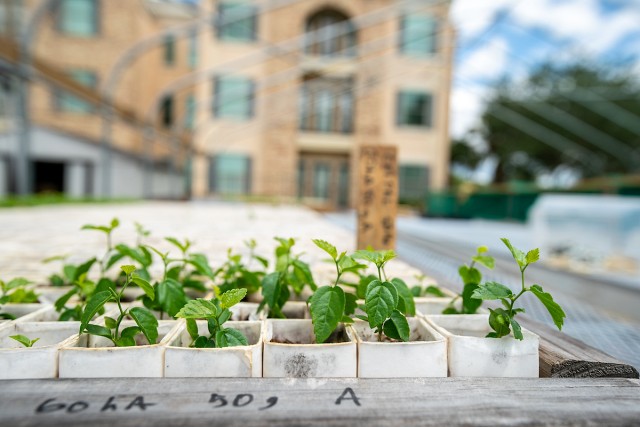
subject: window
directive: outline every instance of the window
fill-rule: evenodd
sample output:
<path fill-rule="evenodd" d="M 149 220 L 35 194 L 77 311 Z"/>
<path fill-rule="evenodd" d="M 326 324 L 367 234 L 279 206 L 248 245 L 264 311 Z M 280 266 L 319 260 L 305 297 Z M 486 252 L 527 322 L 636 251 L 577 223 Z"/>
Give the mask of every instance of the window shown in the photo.
<path fill-rule="evenodd" d="M 160 108 L 161 122 L 164 127 L 168 128 L 172 126 L 174 118 L 174 113 L 173 109 L 174 109 L 173 97 L 168 96 L 163 99 Z"/>
<path fill-rule="evenodd" d="M 61 32 L 71 36 L 92 36 L 98 34 L 99 9 L 99 0 L 61 0 L 58 12 L 58 27 Z"/>
<path fill-rule="evenodd" d="M 249 194 L 251 189 L 251 160 L 248 156 L 237 154 L 221 154 L 213 157 L 211 161 L 210 174 L 210 190 L 218 194 L 232 195 Z"/>
<path fill-rule="evenodd" d="M 196 30 L 190 34 L 189 43 L 188 64 L 191 69 L 195 69 L 197 67 L 198 57 L 198 36 Z"/>
<path fill-rule="evenodd" d="M 243 2 L 237 2 L 226 1 L 219 4 L 218 9 L 217 35 L 220 40 L 231 41 L 252 41 L 256 40 L 257 15 L 257 8 L 253 5 Z"/>
<path fill-rule="evenodd" d="M 305 43 L 305 52 L 311 55 L 334 56 L 353 56 L 356 52 L 356 33 L 354 28 L 348 17 L 338 12 L 332 11 L 322 11 L 310 17 L 306 24 Z"/>
<path fill-rule="evenodd" d="M 172 35 L 168 35 L 165 37 L 164 48 L 164 61 L 165 65 L 173 65 L 175 62 L 175 37 Z"/>
<path fill-rule="evenodd" d="M 432 96 L 427 93 L 408 91 L 403 91 L 398 94 L 397 105 L 397 124 L 401 126 L 405 125 L 412 126 L 432 127 Z"/>
<path fill-rule="evenodd" d="M 437 29 L 437 24 L 435 19 L 429 16 L 423 15 L 411 15 L 403 17 L 401 22 L 400 43 L 399 49 L 402 54 L 413 56 L 428 56 L 436 52 Z"/>
<path fill-rule="evenodd" d="M 428 188 L 429 170 L 427 166 L 413 165 L 399 165 L 399 198 L 405 200 L 418 199 L 422 200 L 426 193 Z"/>
<path fill-rule="evenodd" d="M 94 108 L 92 104 L 67 92 L 58 91 L 56 94 L 57 109 L 64 112 L 87 114 L 92 113 Z M 97 78 L 94 72 L 86 70 L 70 70 L 68 73 L 71 78 L 77 82 L 89 88 L 95 88 L 97 85 Z"/>
<path fill-rule="evenodd" d="M 254 84 L 250 79 L 239 77 L 217 77 L 214 82 L 214 99 L 213 112 L 215 117 L 225 117 L 245 120 L 250 119 L 253 115 L 254 93 Z"/>
<path fill-rule="evenodd" d="M 352 79 L 312 79 L 303 84 L 300 100 L 300 114 L 299 123 L 300 129 L 306 131 L 348 133 L 353 132 L 353 104 Z"/>
<path fill-rule="evenodd" d="M 196 102 L 194 95 L 188 95 L 185 102 L 185 122 L 184 127 L 189 130 L 193 130 L 195 126 Z"/>
<path fill-rule="evenodd" d="M 325 200 L 329 198 L 330 172 L 330 165 L 323 163 L 316 163 L 314 170 L 313 193 L 314 197 Z"/>

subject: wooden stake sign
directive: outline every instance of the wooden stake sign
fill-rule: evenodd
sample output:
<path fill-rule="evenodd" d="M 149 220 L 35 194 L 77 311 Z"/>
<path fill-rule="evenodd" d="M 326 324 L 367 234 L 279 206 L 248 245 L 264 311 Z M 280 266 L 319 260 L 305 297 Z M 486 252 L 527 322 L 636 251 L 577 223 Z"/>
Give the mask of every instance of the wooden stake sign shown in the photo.
<path fill-rule="evenodd" d="M 398 192 L 397 148 L 392 146 L 377 146 L 362 146 L 360 151 L 358 172 L 359 176 L 357 213 L 358 217 L 357 248 L 364 249 L 368 246 L 372 246 L 375 250 L 394 249 L 396 238 L 396 223 Z"/>

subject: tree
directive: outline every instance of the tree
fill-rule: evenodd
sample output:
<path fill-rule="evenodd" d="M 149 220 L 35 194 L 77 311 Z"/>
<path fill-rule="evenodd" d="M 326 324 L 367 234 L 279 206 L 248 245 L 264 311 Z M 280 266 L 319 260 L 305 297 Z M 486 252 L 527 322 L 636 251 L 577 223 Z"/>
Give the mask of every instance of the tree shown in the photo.
<path fill-rule="evenodd" d="M 482 116 L 482 127 L 480 132 L 487 145 L 488 154 L 496 157 L 498 161 L 494 182 L 504 182 L 511 179 L 533 179 L 541 174 L 551 172 L 559 168 L 569 167 L 585 178 L 611 173 L 627 173 L 640 171 L 640 83 L 630 72 L 606 71 L 592 65 L 574 64 L 561 66 L 546 64 L 536 69 L 523 82 L 503 81 L 498 84 Z"/>

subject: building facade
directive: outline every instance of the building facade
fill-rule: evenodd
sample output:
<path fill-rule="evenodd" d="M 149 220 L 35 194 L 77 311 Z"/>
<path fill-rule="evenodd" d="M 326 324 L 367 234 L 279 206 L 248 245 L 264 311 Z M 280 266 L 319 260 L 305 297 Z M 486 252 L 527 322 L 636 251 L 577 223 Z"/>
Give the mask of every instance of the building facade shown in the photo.
<path fill-rule="evenodd" d="M 447 186 L 449 149 L 448 120 L 454 33 L 448 18 L 450 0 L 199 0 L 53 0 L 56 5 L 39 26 L 33 45 L 33 56 L 57 68 L 76 81 L 102 92 L 113 79 L 115 65 L 132 56 L 112 86 L 111 101 L 143 118 L 153 118 L 154 135 L 116 118 L 109 129 L 115 155 L 129 160 L 130 166 L 114 169 L 111 196 L 168 196 L 166 177 L 159 176 L 172 164 L 180 177 L 189 174 L 189 191 L 194 197 L 227 196 L 273 196 L 297 199 L 320 209 L 346 208 L 355 204 L 359 146 L 381 144 L 398 146 L 401 200 L 421 199 L 426 190 Z M 101 195 L 100 150 L 105 130 L 104 110 L 44 84 L 34 83 L 31 88 L 30 115 L 36 129 L 33 136 L 34 190 L 72 191 L 76 195 Z M 170 139 L 158 137 L 158 132 L 181 135 L 186 131 L 193 137 L 191 157 L 177 156 Z M 152 193 L 144 193 L 141 182 L 149 169 L 144 160 L 152 157 L 155 176 Z M 2 0 L 6 3 L 21 3 L 25 17 L 44 0 Z M 0 158 L 10 158 L 7 132 L 0 131 Z M 167 29 L 181 28 L 197 22 L 188 32 L 165 33 Z M 94 154 L 78 158 L 79 147 Z M 13 167 L 5 161 L 0 177 Z M 45 183 L 39 176 L 58 177 Z M 64 146 L 51 141 L 67 140 Z"/>
<path fill-rule="evenodd" d="M 448 122 L 454 33 L 448 19 L 449 1 L 356 0 L 240 1 L 203 1 L 204 13 L 217 15 L 217 24 L 200 45 L 200 70 L 211 75 L 210 81 L 197 85 L 198 111 L 195 132 L 195 144 L 203 154 L 194 163 L 194 194 L 198 196 L 213 194 L 249 194 L 298 198 L 321 209 L 354 206 L 358 146 L 374 144 L 389 144 L 398 146 L 401 199 L 421 199 L 428 188 L 437 189 L 447 185 L 449 148 Z"/>

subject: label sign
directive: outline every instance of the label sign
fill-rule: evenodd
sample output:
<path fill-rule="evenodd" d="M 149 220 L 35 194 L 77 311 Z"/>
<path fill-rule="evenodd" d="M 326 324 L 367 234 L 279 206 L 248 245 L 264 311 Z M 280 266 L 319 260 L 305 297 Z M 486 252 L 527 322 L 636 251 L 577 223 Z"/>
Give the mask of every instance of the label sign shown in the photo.
<path fill-rule="evenodd" d="M 368 246 L 372 246 L 375 250 L 394 249 L 396 238 L 396 218 L 397 212 L 398 188 L 397 147 L 377 145 L 375 146 L 363 146 L 360 150 L 359 165 L 358 169 L 359 177 L 357 213 L 358 218 L 357 249 L 364 249 Z"/>

